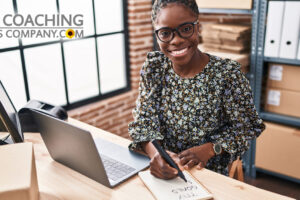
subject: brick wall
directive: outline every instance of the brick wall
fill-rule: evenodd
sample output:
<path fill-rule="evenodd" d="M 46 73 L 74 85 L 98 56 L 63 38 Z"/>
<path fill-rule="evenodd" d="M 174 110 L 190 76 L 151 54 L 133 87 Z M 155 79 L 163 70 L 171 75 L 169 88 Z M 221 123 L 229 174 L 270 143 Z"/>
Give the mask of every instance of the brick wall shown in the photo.
<path fill-rule="evenodd" d="M 128 0 L 128 19 L 129 29 L 130 69 L 131 91 L 94 103 L 72 110 L 68 112 L 69 116 L 92 125 L 127 138 L 128 138 L 128 123 L 132 121 L 132 110 L 135 106 L 135 103 L 138 93 L 139 72 L 148 52 L 152 50 L 153 46 L 152 26 L 151 19 L 151 0 Z"/>
<path fill-rule="evenodd" d="M 115 96 L 111 98 L 94 103 L 69 111 L 69 116 L 92 125 L 127 138 L 128 138 L 128 123 L 132 121 L 132 110 L 135 106 L 135 101 L 137 97 L 138 93 L 139 72 L 144 61 L 147 53 L 152 50 L 153 46 L 152 28 L 151 19 L 151 0 L 128 0 L 128 17 L 129 31 L 130 67 L 131 91 Z M 246 15 L 214 14 L 199 14 L 200 23 L 251 23 L 251 16 Z"/>

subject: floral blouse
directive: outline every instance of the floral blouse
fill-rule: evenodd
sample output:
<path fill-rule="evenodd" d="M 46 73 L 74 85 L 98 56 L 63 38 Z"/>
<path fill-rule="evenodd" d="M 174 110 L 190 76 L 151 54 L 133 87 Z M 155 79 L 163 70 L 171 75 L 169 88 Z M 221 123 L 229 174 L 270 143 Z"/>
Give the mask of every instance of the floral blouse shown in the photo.
<path fill-rule="evenodd" d="M 206 168 L 223 174 L 228 175 L 228 164 L 248 150 L 250 140 L 259 136 L 265 127 L 257 113 L 253 102 L 252 93 L 249 82 L 240 70 L 240 65 L 236 62 L 229 59 L 224 59 L 211 55 L 209 62 L 200 73 L 191 78 L 182 78 L 174 72 L 171 61 L 161 52 L 156 51 L 148 53 L 147 58 L 141 70 L 139 90 L 139 95 L 136 107 L 133 111 L 134 121 L 129 124 L 129 133 L 133 140 L 129 147 L 132 149 L 141 149 L 141 142 L 149 141 L 153 139 L 161 140 L 161 143 L 165 149 L 177 153 L 192 147 L 197 146 L 209 142 L 222 144 L 221 145 L 225 153 L 215 156 L 208 161 Z"/>

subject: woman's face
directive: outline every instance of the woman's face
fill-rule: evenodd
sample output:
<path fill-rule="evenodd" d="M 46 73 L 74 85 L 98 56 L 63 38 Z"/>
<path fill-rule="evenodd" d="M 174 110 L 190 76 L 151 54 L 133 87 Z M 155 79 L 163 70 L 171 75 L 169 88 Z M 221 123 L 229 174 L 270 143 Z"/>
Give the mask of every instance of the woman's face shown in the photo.
<path fill-rule="evenodd" d="M 174 38 L 169 42 L 162 42 L 157 38 L 158 43 L 162 52 L 172 61 L 174 65 L 182 66 L 192 63 L 192 59 L 196 52 L 199 41 L 198 34 L 199 26 L 197 23 L 194 27 L 194 32 L 190 38 L 181 38 L 175 30 L 174 34 Z M 156 30 L 157 30 L 163 27 L 176 28 L 180 25 L 189 22 L 193 22 L 197 21 L 198 16 L 194 14 L 191 10 L 187 8 L 183 5 L 172 3 L 161 9 L 158 14 L 156 20 L 154 24 Z"/>

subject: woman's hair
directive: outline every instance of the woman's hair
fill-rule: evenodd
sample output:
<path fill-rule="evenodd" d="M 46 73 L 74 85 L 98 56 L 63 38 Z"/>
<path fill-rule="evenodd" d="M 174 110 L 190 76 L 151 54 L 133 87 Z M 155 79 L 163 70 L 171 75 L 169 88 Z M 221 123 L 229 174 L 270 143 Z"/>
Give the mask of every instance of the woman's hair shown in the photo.
<path fill-rule="evenodd" d="M 175 3 L 183 5 L 190 9 L 194 14 L 198 16 L 199 12 L 197 4 L 195 0 L 155 0 L 155 1 L 152 7 L 152 22 L 156 22 L 155 21 L 160 10 L 161 9 L 165 7 L 169 4 L 171 3 Z"/>

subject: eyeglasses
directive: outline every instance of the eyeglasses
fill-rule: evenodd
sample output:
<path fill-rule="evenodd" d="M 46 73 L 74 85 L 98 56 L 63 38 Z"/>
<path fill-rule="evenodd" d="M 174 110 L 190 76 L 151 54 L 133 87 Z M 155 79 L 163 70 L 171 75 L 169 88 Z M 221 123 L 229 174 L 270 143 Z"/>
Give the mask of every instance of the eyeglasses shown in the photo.
<path fill-rule="evenodd" d="M 198 20 L 194 22 L 188 22 L 180 25 L 176 28 L 174 28 L 164 27 L 154 31 L 159 40 L 166 43 L 171 41 L 174 37 L 175 36 L 174 34 L 175 30 L 181 38 L 188 38 L 192 36 L 194 32 L 194 25 L 198 24 Z"/>

